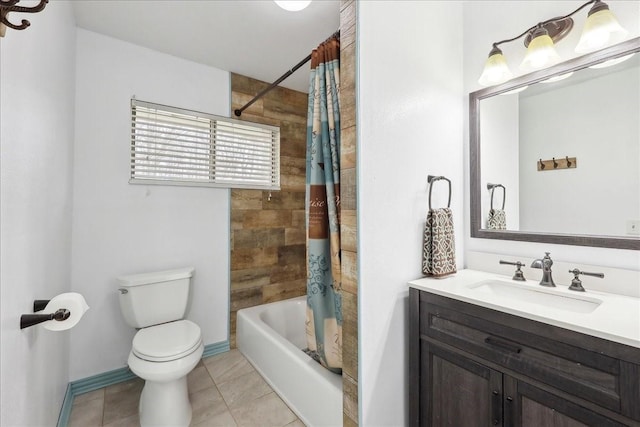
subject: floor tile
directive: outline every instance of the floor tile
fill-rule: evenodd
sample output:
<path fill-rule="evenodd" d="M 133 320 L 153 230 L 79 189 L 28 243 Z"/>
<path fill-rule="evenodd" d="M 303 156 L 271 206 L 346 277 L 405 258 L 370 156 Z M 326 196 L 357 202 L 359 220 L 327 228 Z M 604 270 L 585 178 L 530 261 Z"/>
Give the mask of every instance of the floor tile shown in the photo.
<path fill-rule="evenodd" d="M 237 425 L 229 410 L 225 410 L 224 412 L 210 416 L 197 424 L 192 424 L 193 427 L 236 427 Z"/>
<path fill-rule="evenodd" d="M 112 385 L 105 388 L 105 396 L 116 394 L 130 392 L 134 390 L 141 391 L 144 385 L 144 380 L 137 377 L 130 380 Z"/>
<path fill-rule="evenodd" d="M 187 375 L 188 389 L 190 394 L 194 393 L 207 388 L 214 386 L 214 383 L 205 366 L 203 365 L 197 367 Z"/>
<path fill-rule="evenodd" d="M 253 368 L 239 351 L 233 350 L 209 358 L 203 359 L 187 377 L 188 384 L 193 413 L 191 427 L 277 427 L 305 427 L 293 413 Z M 137 378 L 132 380 L 80 395 L 74 398 L 68 427 L 139 427 L 138 404 L 144 381 Z"/>
<path fill-rule="evenodd" d="M 190 395 L 190 399 L 192 407 L 192 420 L 191 424 L 195 425 L 222 413 L 229 410 L 217 388 L 214 386 L 200 391 L 199 391 Z"/>
<path fill-rule="evenodd" d="M 124 418 L 123 418 L 108 424 L 105 424 L 104 427 L 140 427 L 140 423 L 138 414 L 136 413 L 137 414 Z"/>
<path fill-rule="evenodd" d="M 105 391 L 104 387 L 100 389 L 96 390 L 78 395 L 74 396 L 74 404 L 79 404 L 90 400 L 97 399 L 104 399 Z"/>
<path fill-rule="evenodd" d="M 138 378 L 132 380 L 106 387 L 105 392 L 104 414 L 103 423 L 106 425 L 125 418 L 129 417 L 138 413 L 138 405 L 141 392 L 144 385 L 144 381 Z"/>
<path fill-rule="evenodd" d="M 296 420 L 296 416 L 276 394 L 273 392 L 259 398 L 239 406 L 231 408 L 231 412 L 239 427 L 254 427 L 258 426 L 269 427 L 282 427 Z"/>
<path fill-rule="evenodd" d="M 103 399 L 93 399 L 81 402 L 78 404 L 73 404 L 69 420 L 68 427 L 97 427 L 102 426 L 104 402 Z"/>
<path fill-rule="evenodd" d="M 218 388 L 226 403 L 230 407 L 237 406 L 263 396 L 273 391 L 256 370 L 235 378 L 223 383 L 219 384 Z"/>
<path fill-rule="evenodd" d="M 242 375 L 250 372 L 254 370 L 253 368 L 241 353 L 236 349 L 223 353 L 208 358 L 203 361 L 215 384 L 220 384 Z"/>

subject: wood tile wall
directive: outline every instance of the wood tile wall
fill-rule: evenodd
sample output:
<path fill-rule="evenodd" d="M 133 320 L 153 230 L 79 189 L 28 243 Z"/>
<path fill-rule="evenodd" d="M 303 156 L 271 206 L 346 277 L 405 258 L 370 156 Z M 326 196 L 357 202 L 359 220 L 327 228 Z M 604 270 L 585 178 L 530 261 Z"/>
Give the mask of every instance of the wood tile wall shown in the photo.
<path fill-rule="evenodd" d="M 356 186 L 356 105 L 355 87 L 356 67 L 356 27 L 357 5 L 355 0 L 342 0 L 340 13 L 341 51 L 340 65 L 341 137 L 341 226 L 341 258 L 343 303 L 343 426 L 358 426 L 358 311 L 357 307 L 358 295 L 357 271 Z"/>
<path fill-rule="evenodd" d="M 305 177 L 307 94 L 284 88 L 278 86 L 242 113 L 240 119 L 260 123 L 279 126 L 281 130 L 281 190 L 271 192 L 255 190 L 231 190 L 231 287 L 230 340 L 231 348 L 235 347 L 236 314 L 239 309 L 290 298 L 306 294 Z M 240 75 L 231 74 L 232 111 L 243 106 L 269 84 Z"/>

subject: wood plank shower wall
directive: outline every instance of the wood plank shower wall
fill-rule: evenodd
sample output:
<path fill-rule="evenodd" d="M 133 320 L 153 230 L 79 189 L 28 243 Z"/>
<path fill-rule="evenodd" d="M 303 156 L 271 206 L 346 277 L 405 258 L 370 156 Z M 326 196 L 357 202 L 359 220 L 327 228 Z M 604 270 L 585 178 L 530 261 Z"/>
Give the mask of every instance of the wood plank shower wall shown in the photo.
<path fill-rule="evenodd" d="M 358 425 L 358 309 L 357 239 L 356 218 L 357 211 L 356 194 L 356 150 L 357 146 L 356 131 L 356 38 L 357 4 L 356 0 L 341 0 L 340 12 L 341 54 L 340 64 L 341 138 L 341 157 L 340 161 L 341 175 L 341 260 L 343 300 L 343 423 L 345 427 Z"/>
<path fill-rule="evenodd" d="M 236 314 L 239 309 L 290 298 L 306 294 L 305 177 L 307 94 L 284 88 L 278 86 L 242 113 L 241 120 L 279 126 L 281 130 L 281 191 L 272 191 L 270 201 L 268 191 L 252 190 L 231 190 L 231 289 L 230 346 L 235 349 Z M 269 84 L 254 79 L 231 73 L 232 111 L 242 106 Z"/>

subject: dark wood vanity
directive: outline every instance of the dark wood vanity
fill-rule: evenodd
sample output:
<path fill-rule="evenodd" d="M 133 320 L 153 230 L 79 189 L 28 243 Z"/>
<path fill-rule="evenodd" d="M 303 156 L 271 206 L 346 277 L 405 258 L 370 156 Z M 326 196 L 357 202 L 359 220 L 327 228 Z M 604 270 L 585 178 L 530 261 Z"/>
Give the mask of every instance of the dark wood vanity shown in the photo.
<path fill-rule="evenodd" d="M 485 426 L 569 427 L 580 426 L 640 426 L 640 348 L 618 343 L 446 297 L 411 287 L 409 294 L 409 426 L 445 426 L 462 427 Z"/>

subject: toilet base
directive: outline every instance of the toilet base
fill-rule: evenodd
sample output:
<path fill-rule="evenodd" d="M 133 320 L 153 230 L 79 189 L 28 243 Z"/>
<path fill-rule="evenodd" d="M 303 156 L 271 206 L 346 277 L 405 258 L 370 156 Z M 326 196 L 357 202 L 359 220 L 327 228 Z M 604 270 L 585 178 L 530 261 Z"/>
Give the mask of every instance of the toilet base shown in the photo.
<path fill-rule="evenodd" d="M 187 377 L 182 377 L 176 380 L 168 382 L 162 382 L 146 381 L 140 397 L 139 411 L 140 423 L 141 427 L 171 426 L 172 427 L 188 427 L 191 421 L 192 415 L 192 410 L 188 395 L 187 381 Z"/>
<path fill-rule="evenodd" d="M 188 393 L 187 376 L 196 366 L 202 357 L 204 347 L 201 341 L 197 349 L 191 354 L 176 360 L 165 362 L 150 362 L 139 358 L 130 352 L 128 362 L 131 371 L 146 381 L 140 397 L 139 414 L 141 427 L 188 427 L 192 417 L 192 411 Z"/>

